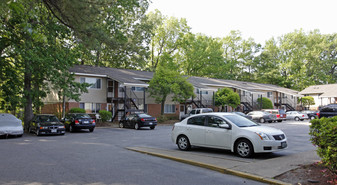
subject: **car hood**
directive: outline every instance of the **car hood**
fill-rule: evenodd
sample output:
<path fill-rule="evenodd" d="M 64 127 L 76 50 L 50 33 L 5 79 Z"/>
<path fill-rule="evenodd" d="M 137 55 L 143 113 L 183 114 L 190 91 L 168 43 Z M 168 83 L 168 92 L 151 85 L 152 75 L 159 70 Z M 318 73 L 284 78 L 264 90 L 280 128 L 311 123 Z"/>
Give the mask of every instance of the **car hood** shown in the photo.
<path fill-rule="evenodd" d="M 261 132 L 272 135 L 283 134 L 284 134 L 283 131 L 282 131 L 278 129 L 266 126 L 255 126 L 253 127 L 245 127 L 241 129 L 243 129 L 254 132 Z"/>
<path fill-rule="evenodd" d="M 62 126 L 63 124 L 59 122 L 44 122 L 39 124 L 41 125 L 39 126 L 55 126 L 53 125 L 58 126 Z"/>

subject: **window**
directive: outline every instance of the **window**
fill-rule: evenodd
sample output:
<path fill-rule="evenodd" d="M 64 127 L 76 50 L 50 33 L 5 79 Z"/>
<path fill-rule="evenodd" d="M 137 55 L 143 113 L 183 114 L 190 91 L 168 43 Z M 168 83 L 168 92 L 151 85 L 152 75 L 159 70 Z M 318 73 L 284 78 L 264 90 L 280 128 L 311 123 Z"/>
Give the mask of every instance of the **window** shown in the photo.
<path fill-rule="evenodd" d="M 164 107 L 164 113 L 166 114 L 175 113 L 175 105 L 173 104 L 165 104 Z"/>
<path fill-rule="evenodd" d="M 267 92 L 267 96 L 268 98 L 272 97 L 272 92 Z"/>
<path fill-rule="evenodd" d="M 139 92 L 143 92 L 145 88 L 143 87 L 132 87 L 132 91 Z"/>
<path fill-rule="evenodd" d="M 88 87 L 91 89 L 101 89 L 101 79 L 99 78 L 95 78 L 81 77 L 80 79 L 80 83 L 87 83 L 91 85 L 91 86 Z"/>
<path fill-rule="evenodd" d="M 224 120 L 218 117 L 214 116 L 210 116 L 209 118 L 208 116 L 208 126 L 211 127 L 218 127 L 218 126 L 223 124 L 227 124 Z"/>
<path fill-rule="evenodd" d="M 197 116 L 195 117 L 189 118 L 187 122 L 187 124 L 194 125 L 204 126 L 205 121 L 206 117 L 207 116 Z"/>
<path fill-rule="evenodd" d="M 197 94 L 208 94 L 208 91 L 202 91 L 201 89 L 201 92 L 198 88 L 197 90 Z"/>
<path fill-rule="evenodd" d="M 99 103 L 80 103 L 80 108 L 85 109 L 86 113 L 99 113 L 99 112 L 101 109 L 101 104 Z"/>

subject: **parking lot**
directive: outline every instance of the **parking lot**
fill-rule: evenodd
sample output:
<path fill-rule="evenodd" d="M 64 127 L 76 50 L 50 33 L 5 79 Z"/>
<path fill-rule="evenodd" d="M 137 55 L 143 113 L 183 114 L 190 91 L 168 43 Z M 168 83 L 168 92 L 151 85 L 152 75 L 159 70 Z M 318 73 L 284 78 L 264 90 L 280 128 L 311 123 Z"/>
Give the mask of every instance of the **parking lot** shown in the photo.
<path fill-rule="evenodd" d="M 155 148 L 173 151 L 178 151 L 177 146 L 171 142 L 171 135 L 172 125 L 166 125 L 164 126 L 157 126 L 155 130 L 151 130 L 146 128 L 140 130 L 113 128 L 96 128 L 94 132 L 84 131 L 72 133 L 67 132 L 64 136 L 36 136 L 32 134 L 26 134 L 21 138 L 0 139 L 1 155 L 0 161 L 1 167 L 0 184 L 120 184 L 156 184 L 160 181 L 160 184 L 222 184 L 230 180 L 231 184 L 261 184 L 257 182 L 233 176 L 223 174 L 197 167 L 173 161 L 131 151 L 126 149 L 128 147 L 142 147 Z M 221 150 L 213 150 L 202 148 L 195 148 L 189 152 L 200 155 L 205 155 L 215 157 L 225 157 L 229 159 L 244 161 L 249 162 L 266 160 L 314 150 L 314 146 L 310 143 L 309 128 L 309 121 L 285 121 L 287 122 L 266 124 L 266 125 L 280 129 L 284 131 L 288 138 L 288 149 L 281 152 L 262 155 L 257 155 L 253 158 L 245 159 L 240 158 L 229 151 Z"/>

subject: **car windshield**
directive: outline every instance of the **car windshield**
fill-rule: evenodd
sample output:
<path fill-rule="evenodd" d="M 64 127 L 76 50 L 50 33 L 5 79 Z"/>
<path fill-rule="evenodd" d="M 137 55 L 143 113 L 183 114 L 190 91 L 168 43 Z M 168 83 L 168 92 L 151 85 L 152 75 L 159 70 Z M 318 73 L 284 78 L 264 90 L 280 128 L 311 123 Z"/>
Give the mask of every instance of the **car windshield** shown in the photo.
<path fill-rule="evenodd" d="M 79 114 L 75 116 L 77 117 L 75 118 L 92 118 L 87 114 Z"/>
<path fill-rule="evenodd" d="M 56 116 L 42 115 L 43 116 L 39 116 L 39 120 L 42 122 L 58 122 L 59 121 L 57 117 Z"/>
<path fill-rule="evenodd" d="M 148 117 L 152 117 L 152 116 L 145 114 L 140 114 L 137 116 L 144 118 Z"/>
<path fill-rule="evenodd" d="M 239 127 L 248 127 L 256 126 L 260 125 L 242 116 L 236 115 L 224 115 L 225 118 L 229 120 L 233 123 Z"/>

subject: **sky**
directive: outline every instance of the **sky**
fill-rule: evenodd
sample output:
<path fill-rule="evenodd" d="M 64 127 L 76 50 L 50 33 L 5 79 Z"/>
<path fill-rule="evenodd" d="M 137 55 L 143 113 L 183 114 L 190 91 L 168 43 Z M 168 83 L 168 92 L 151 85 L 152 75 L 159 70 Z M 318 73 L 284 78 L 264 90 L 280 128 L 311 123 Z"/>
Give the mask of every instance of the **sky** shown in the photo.
<path fill-rule="evenodd" d="M 157 9 L 164 15 L 169 16 L 173 16 L 179 18 L 186 18 L 188 24 L 192 29 L 192 33 L 202 33 L 209 36 L 218 37 L 223 37 L 228 36 L 231 30 L 239 30 L 245 39 L 251 37 L 258 43 L 263 44 L 272 37 L 276 38 L 285 34 L 301 29 L 307 33 L 319 28 L 321 34 L 331 34 L 337 32 L 337 15 L 336 10 L 337 4 L 337 0 L 151 0 L 149 11 Z"/>

